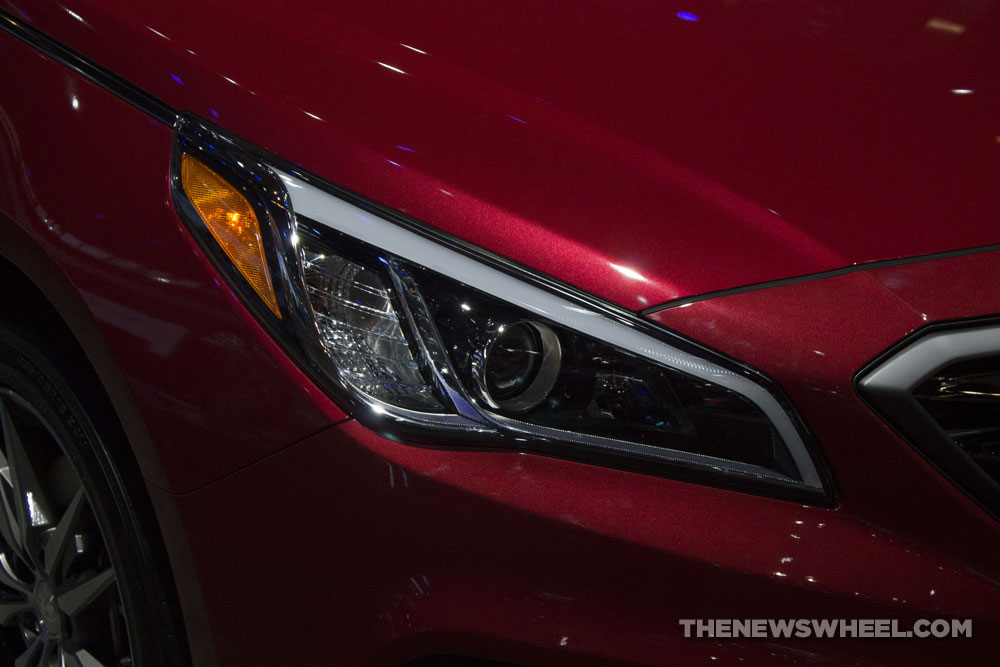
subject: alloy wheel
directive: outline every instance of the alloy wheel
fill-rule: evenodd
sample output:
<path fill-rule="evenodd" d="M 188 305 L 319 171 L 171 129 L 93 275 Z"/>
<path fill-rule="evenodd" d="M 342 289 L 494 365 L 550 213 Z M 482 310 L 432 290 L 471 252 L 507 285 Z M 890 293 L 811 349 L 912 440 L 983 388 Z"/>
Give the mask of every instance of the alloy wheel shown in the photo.
<path fill-rule="evenodd" d="M 14 667 L 126 667 L 133 663 L 123 607 L 108 547 L 84 486 L 58 436 L 59 430 L 12 389 L 0 387 L 0 422 L 3 431 L 0 446 L 0 636 L 14 657 Z"/>

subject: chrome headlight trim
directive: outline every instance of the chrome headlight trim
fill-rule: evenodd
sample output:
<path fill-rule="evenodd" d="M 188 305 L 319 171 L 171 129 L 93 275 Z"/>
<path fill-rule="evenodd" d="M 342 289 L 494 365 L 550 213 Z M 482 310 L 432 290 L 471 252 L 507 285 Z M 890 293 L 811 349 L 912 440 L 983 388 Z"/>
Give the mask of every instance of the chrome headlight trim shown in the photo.
<path fill-rule="evenodd" d="M 538 315 L 661 364 L 733 390 L 757 405 L 772 422 L 785 442 L 806 487 L 822 490 L 822 480 L 801 436 L 785 410 L 769 392 L 748 378 L 670 345 L 635 328 L 604 316 L 592 309 L 526 282 L 384 219 L 272 166 L 286 187 L 295 213 L 347 235 L 444 275 Z M 713 466 L 742 467 L 732 462 L 691 453 L 672 451 L 677 459 Z M 763 474 L 748 466 L 741 471 L 753 474 Z"/>
<path fill-rule="evenodd" d="M 810 432 L 778 386 L 757 370 L 566 284 L 461 241 L 317 177 L 190 114 L 180 114 L 175 129 L 174 167 L 183 153 L 193 154 L 225 176 L 245 194 L 273 238 L 267 250 L 268 263 L 284 288 L 278 298 L 284 317 L 280 320 L 261 309 L 211 243 L 189 205 L 174 172 L 172 188 L 175 207 L 249 309 L 312 379 L 368 427 L 390 437 L 415 443 L 477 449 L 487 446 L 546 454 L 817 504 L 831 505 L 835 500 L 832 478 Z M 643 359 L 734 391 L 759 409 L 782 438 L 799 480 L 770 469 L 706 455 L 582 433 L 567 441 L 566 432 L 483 412 L 471 404 L 463 388 L 443 383 L 455 414 L 432 414 L 403 409 L 375 400 L 360 400 L 331 378 L 326 353 L 305 321 L 313 321 L 298 250 L 298 225 L 304 221 L 453 279 L 552 322 L 612 344 Z M 433 321 L 422 321 L 420 300 L 398 299 L 413 327 L 434 327 Z M 448 354 L 427 347 L 422 352 L 446 366 Z M 396 271 L 391 272 L 397 293 L 406 292 Z M 437 427 L 429 437 L 427 423 Z"/>

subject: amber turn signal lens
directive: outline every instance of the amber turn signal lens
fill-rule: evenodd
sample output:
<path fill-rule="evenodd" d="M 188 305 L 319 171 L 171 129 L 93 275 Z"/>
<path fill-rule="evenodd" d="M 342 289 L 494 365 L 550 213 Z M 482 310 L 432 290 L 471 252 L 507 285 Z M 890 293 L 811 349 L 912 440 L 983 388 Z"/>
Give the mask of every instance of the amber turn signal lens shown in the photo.
<path fill-rule="evenodd" d="M 281 316 L 266 260 L 260 226 L 256 215 L 250 204 L 238 191 L 216 172 L 192 156 L 186 154 L 182 155 L 181 180 L 184 192 L 216 241 L 260 297 L 277 317 Z"/>

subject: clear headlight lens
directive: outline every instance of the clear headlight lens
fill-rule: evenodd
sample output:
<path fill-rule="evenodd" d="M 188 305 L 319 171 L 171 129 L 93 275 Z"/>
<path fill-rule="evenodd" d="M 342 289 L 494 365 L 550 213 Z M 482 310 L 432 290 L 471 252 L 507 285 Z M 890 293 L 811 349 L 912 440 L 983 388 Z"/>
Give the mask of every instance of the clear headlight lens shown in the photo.
<path fill-rule="evenodd" d="M 301 256 L 306 289 L 314 315 L 319 339 L 343 382 L 359 394 L 393 405 L 414 410 L 442 411 L 442 407 L 435 397 L 432 387 L 424 381 L 391 303 L 391 290 L 378 274 L 356 263 L 333 254 L 331 250 L 312 240 L 302 244 Z"/>
<path fill-rule="evenodd" d="M 275 158 L 256 159 L 255 150 L 188 117 L 179 123 L 175 165 L 195 157 L 221 173 L 223 166 L 271 229 L 271 264 L 286 317 L 266 321 L 290 351 L 368 426 L 403 440 L 465 445 L 511 447 L 633 468 L 662 471 L 748 489 L 769 488 L 812 500 L 829 498 L 803 426 L 775 386 L 758 373 L 616 308 L 436 233 L 355 196 L 292 171 Z M 197 233 L 201 228 L 178 179 L 174 178 L 175 202 Z M 226 271 L 261 318 L 269 319 L 250 291 L 240 289 L 239 272 Z M 206 234 L 198 234 L 225 269 L 229 268 Z"/>

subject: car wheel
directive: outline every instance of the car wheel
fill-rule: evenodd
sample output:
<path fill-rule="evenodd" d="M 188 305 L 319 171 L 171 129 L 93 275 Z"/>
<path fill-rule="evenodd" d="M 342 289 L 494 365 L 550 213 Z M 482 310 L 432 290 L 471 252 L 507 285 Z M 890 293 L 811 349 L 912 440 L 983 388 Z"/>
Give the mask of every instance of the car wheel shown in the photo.
<path fill-rule="evenodd" d="M 80 382 L 87 374 L 79 361 L 37 335 L 18 330 L 16 325 L 0 325 L 0 600 L 0 663 L 17 667 L 125 667 L 131 665 L 162 667 L 175 664 L 169 643 L 173 635 L 171 616 L 166 613 L 162 586 L 139 521 L 98 424 L 104 422 L 93 396 L 93 387 Z"/>

